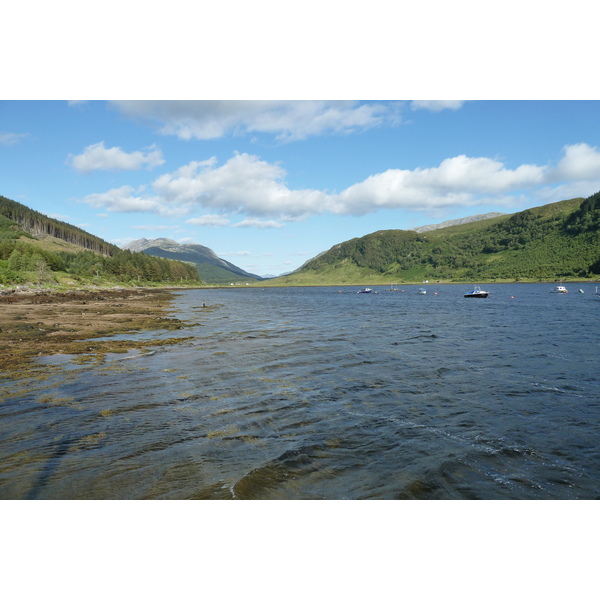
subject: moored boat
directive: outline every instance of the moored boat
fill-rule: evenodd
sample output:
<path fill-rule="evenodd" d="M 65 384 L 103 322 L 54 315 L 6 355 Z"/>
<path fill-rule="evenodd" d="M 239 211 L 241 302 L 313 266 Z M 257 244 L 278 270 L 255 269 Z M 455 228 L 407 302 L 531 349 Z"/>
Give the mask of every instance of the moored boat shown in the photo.
<path fill-rule="evenodd" d="M 552 290 L 550 291 L 553 293 L 568 293 L 568 291 L 565 286 L 559 285 Z"/>
<path fill-rule="evenodd" d="M 479 285 L 475 285 L 472 291 L 465 294 L 464 295 L 465 298 L 487 298 L 489 294 L 489 292 L 481 290 Z"/>
<path fill-rule="evenodd" d="M 418 294 L 419 294 L 423 295 L 427 293 L 427 292 L 425 288 L 421 288 L 418 290 Z"/>
<path fill-rule="evenodd" d="M 371 293 L 372 291 L 372 289 L 370 288 L 363 288 L 356 293 Z"/>

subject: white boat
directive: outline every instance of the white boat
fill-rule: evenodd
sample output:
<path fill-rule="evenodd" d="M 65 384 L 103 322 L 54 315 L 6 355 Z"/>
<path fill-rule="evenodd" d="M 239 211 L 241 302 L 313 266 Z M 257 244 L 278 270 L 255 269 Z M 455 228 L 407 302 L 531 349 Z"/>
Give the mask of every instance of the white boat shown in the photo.
<path fill-rule="evenodd" d="M 419 294 L 423 295 L 427 293 L 426 289 L 422 288 L 421 287 L 418 291 L 418 295 Z"/>
<path fill-rule="evenodd" d="M 372 291 L 372 289 L 370 288 L 364 288 L 360 290 L 356 293 L 371 293 Z"/>
<path fill-rule="evenodd" d="M 568 291 L 565 286 L 559 285 L 557 287 L 550 291 L 553 293 L 568 293 Z"/>
<path fill-rule="evenodd" d="M 472 291 L 465 294 L 464 295 L 465 298 L 487 298 L 489 294 L 489 292 L 481 290 L 479 285 L 475 285 Z"/>

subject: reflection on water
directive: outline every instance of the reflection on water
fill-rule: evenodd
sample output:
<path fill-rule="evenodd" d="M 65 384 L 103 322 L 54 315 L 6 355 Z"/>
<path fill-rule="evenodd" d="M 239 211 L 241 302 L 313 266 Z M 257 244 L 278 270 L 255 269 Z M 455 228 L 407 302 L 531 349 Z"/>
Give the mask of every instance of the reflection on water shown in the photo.
<path fill-rule="evenodd" d="M 600 497 L 600 393 L 598 383 L 598 300 L 589 294 L 551 295 L 549 284 L 495 285 L 486 300 L 464 299 L 461 286 L 428 286 L 428 295 L 417 295 L 418 286 L 405 286 L 405 291 L 356 294 L 354 289 L 325 288 L 192 290 L 179 293 L 174 308 L 177 317 L 199 323 L 182 333 L 196 338 L 148 352 L 133 352 L 83 364 L 60 357 L 47 358 L 47 378 L 11 383 L 0 388 L 0 498 L 327 499 L 567 499 Z"/>

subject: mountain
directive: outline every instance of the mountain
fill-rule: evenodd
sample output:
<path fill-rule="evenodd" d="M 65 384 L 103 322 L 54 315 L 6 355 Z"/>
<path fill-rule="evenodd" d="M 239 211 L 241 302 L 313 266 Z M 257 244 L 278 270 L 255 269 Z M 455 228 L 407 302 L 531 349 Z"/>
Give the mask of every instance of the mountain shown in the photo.
<path fill-rule="evenodd" d="M 572 278 L 598 278 L 600 274 L 600 192 L 586 199 L 577 198 L 554 203 L 511 214 L 482 218 L 421 232 L 413 230 L 383 230 L 338 244 L 308 261 L 298 270 L 286 276 L 270 280 L 269 285 L 341 285 L 345 284 L 435 281 L 459 281 L 528 280 L 533 281 Z"/>
<path fill-rule="evenodd" d="M 129 243 L 123 248 L 135 252 L 142 252 L 148 255 L 174 259 L 194 264 L 203 282 L 218 284 L 234 282 L 252 282 L 264 279 L 257 275 L 249 273 L 229 262 L 218 257 L 210 248 L 197 244 L 180 244 L 168 238 L 161 238 L 150 240 L 143 238 Z"/>
<path fill-rule="evenodd" d="M 476 215 L 442 222 L 443 223 L 422 226 L 414 228 L 411 230 L 421 233 L 455 225 L 459 225 L 492 218 L 504 215 L 506 213 L 494 212 Z"/>
<path fill-rule="evenodd" d="M 10 199 L 0 196 L 0 286 L 11 286 L 29 283 L 44 286 L 74 285 L 78 283 L 95 285 L 168 283 L 199 285 L 200 279 L 197 270 L 192 266 L 183 262 L 139 254 L 124 250 L 79 228 L 46 216 Z"/>

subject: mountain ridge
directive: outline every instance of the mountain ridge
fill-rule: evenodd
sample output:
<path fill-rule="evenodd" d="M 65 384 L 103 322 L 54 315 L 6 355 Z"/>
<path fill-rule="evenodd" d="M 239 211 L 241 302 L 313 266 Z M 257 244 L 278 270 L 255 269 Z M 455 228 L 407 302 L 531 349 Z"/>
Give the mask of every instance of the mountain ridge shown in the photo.
<path fill-rule="evenodd" d="M 153 239 L 141 238 L 125 244 L 124 249 L 134 252 L 141 252 L 148 255 L 174 259 L 194 264 L 204 282 L 209 283 L 251 282 L 264 280 L 263 278 L 255 274 L 247 272 L 234 264 L 221 258 L 211 249 L 200 244 L 181 244 L 169 238 L 159 238 Z"/>
<path fill-rule="evenodd" d="M 452 226 L 465 224 L 478 221 L 485 220 L 505 215 L 507 213 L 495 212 L 488 212 L 490 213 L 481 214 L 455 219 L 449 220 L 436 224 L 420 226 L 410 229 L 418 233 L 422 233 Z"/>

